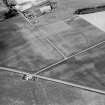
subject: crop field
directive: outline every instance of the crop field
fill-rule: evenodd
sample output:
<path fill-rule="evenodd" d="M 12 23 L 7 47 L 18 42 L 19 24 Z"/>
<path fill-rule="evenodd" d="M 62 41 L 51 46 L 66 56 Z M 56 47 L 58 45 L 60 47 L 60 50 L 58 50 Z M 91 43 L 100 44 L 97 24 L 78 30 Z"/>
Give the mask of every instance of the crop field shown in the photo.
<path fill-rule="evenodd" d="M 68 86 L 61 84 L 49 81 L 45 81 L 41 79 L 40 79 L 37 81 L 31 82 L 33 81 L 25 81 L 21 80 L 21 76 L 20 76 L 17 74 L 7 72 L 3 71 L 0 71 L 0 104 L 3 105 L 78 105 L 91 105 L 89 104 L 96 105 L 104 105 L 105 101 L 105 96 L 96 93 L 83 90 L 69 86 Z"/>
<path fill-rule="evenodd" d="M 105 83 L 104 79 L 105 81 L 104 67 L 105 69 L 104 65 L 105 59 L 104 61 L 105 57 L 104 55 L 105 49 L 105 44 L 103 44 L 99 46 L 90 50 L 86 51 L 85 53 L 79 54 L 74 57 L 73 57 L 70 59 L 54 67 L 49 70 L 48 70 L 40 74 L 46 76 L 53 78 L 59 79 L 65 81 L 71 82 L 83 85 L 95 88 L 105 90 Z"/>
<path fill-rule="evenodd" d="M 100 30 L 87 22 L 82 19 L 79 19 L 75 20 L 75 21 L 71 23 L 68 21 L 65 22 L 66 25 L 65 25 L 63 24 L 59 26 L 63 27 L 63 25 L 64 25 L 65 29 L 66 30 L 59 30 L 61 31 L 57 33 L 58 30 L 55 32 L 54 33 L 52 28 L 53 27 L 57 28 L 55 27 L 57 23 L 56 24 L 52 24 L 52 26 L 51 28 L 51 25 L 46 26 L 41 29 L 40 29 L 43 34 L 43 30 L 44 31 L 49 34 L 50 35 L 48 35 L 43 38 L 47 39 L 46 38 L 48 39 L 58 47 L 56 48 L 59 48 L 67 57 L 72 55 L 73 54 L 78 53 L 76 52 L 81 51 L 96 44 L 105 40 L 105 33 Z M 59 29 L 63 29 L 59 27 L 58 29 Z M 60 24 L 59 22 L 58 24 Z"/>
<path fill-rule="evenodd" d="M 56 50 L 47 42 L 43 38 L 43 40 L 38 38 L 38 34 L 40 37 L 40 34 L 36 32 L 31 32 L 32 29 L 28 29 L 27 27 L 24 27 L 25 23 L 21 24 L 21 22 L 16 25 L 11 23 L 13 21 L 17 21 L 13 19 L 11 21 L 7 22 L 6 21 L 4 25 L 2 22 L 1 27 L 1 31 L 3 31 L 0 37 L 1 37 L 1 43 L 3 43 L 1 47 L 4 46 L 6 46 L 0 49 L 5 51 L 5 54 L 3 51 L 1 58 L 1 65 L 9 67 L 16 68 L 22 70 L 28 71 L 30 72 L 34 70 L 35 71 L 36 71 L 53 63 L 58 61 L 58 60 L 62 59 L 62 55 L 61 57 Z M 11 29 L 12 30 L 8 31 L 9 30 L 8 25 L 9 25 Z M 4 58 L 7 57 L 7 60 Z M 23 22 L 25 21 L 23 20 L 22 20 Z M 4 26 L 7 25 L 7 27 Z M 27 22 L 26 24 L 28 25 Z M 12 27 L 14 28 L 11 28 Z M 6 47 L 8 48 L 5 48 Z"/>
<path fill-rule="evenodd" d="M 43 15 L 38 18 L 38 23 L 34 24 L 30 24 L 22 15 L 3 21 L 5 22 L 0 22 L 0 105 L 105 105 L 105 32 L 100 29 L 92 24 L 92 22 L 87 21 L 80 17 L 73 15 L 74 10 L 79 8 L 95 6 L 104 4 L 105 2 L 104 0 L 57 0 L 57 6 L 56 10 L 50 13 Z M 28 73 L 33 75 L 37 77 L 36 81 L 29 80 L 27 81 L 22 79 L 23 75 Z M 99 91 L 95 93 L 94 89 Z M 74 86 L 70 85 L 72 84 L 77 84 Z M 78 87 L 77 85 L 81 86 L 82 88 Z M 31 9 L 35 9 L 34 7 Z"/>

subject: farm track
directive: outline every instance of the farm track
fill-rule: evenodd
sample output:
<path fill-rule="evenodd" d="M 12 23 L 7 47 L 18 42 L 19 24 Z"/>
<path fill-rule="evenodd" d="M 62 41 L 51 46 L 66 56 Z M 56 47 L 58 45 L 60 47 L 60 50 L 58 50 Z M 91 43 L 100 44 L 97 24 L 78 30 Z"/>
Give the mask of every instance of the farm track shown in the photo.
<path fill-rule="evenodd" d="M 87 86 L 84 86 L 70 82 L 66 82 L 61 80 L 55 79 L 54 79 L 47 77 L 39 75 L 40 73 L 44 72 L 44 71 L 49 69 L 50 71 L 50 67 L 51 68 L 59 64 L 64 62 L 77 55 L 85 52 L 89 50 L 99 46 L 100 45 L 105 43 L 105 41 L 103 41 L 97 44 L 82 51 L 77 53 L 78 54 L 75 54 L 71 56 L 66 59 L 64 59 L 60 61 L 45 68 L 37 72 L 32 74 L 27 72 L 23 72 L 19 70 L 15 69 L 8 68 L 4 67 L 0 67 L 0 70 L 11 72 L 17 73 L 21 75 L 21 74 L 24 75 L 24 74 L 29 75 L 35 76 L 37 79 L 40 79 L 54 82 L 66 85 L 78 88 L 85 90 L 86 90 L 98 93 L 103 94 L 105 95 L 105 91 L 99 89 L 95 89 Z"/>
<path fill-rule="evenodd" d="M 49 66 L 35 73 L 36 75 L 41 73 L 44 72 L 44 71 L 49 69 L 62 63 L 72 58 L 73 57 L 74 57 L 87 51 L 99 46 L 100 45 L 105 43 L 105 41 L 103 41 L 99 43 L 88 48 L 77 53 L 66 58 L 67 59 L 60 60 L 60 61 Z"/>

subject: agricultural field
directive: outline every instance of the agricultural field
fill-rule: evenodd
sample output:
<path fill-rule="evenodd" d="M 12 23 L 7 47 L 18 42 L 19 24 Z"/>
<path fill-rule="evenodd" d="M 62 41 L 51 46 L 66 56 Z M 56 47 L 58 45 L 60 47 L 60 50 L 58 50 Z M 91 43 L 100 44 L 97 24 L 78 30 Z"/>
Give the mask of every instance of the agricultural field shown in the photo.
<path fill-rule="evenodd" d="M 62 59 L 62 55 L 61 57 L 56 50 L 50 45 L 49 44 L 46 40 L 39 39 L 38 37 L 39 33 L 33 31 L 31 33 L 32 29 L 27 27 L 29 25 L 25 22 L 24 24 L 24 21 L 23 19 L 19 18 L 17 20 L 20 19 L 21 19 L 20 25 L 18 21 L 17 25 L 10 23 L 13 21 L 17 21 L 14 19 L 12 19 L 12 20 L 8 22 L 9 21 L 3 22 L 6 24 L 1 23 L 1 27 L 0 29 L 2 33 L 0 37 L 1 43 L 2 43 L 1 46 L 1 65 L 2 65 L 6 67 L 10 67 L 18 69 L 27 71 L 28 72 L 34 71 L 34 72 L 53 63 L 58 61 L 58 60 Z M 23 22 L 22 25 L 21 22 L 22 22 Z M 9 27 L 11 28 L 8 28 Z"/>
<path fill-rule="evenodd" d="M 21 15 L 6 20 L 0 23 L 0 105 L 105 105 L 105 45 L 105 32 L 86 20 L 80 17 L 72 15 L 74 11 L 79 8 L 95 6 L 104 4 L 105 2 L 104 0 L 57 0 L 57 6 L 56 10 L 51 13 L 46 14 L 39 17 L 37 24 L 31 24 Z M 36 81 L 29 80 L 27 81 L 22 78 L 24 73 L 28 73 L 38 77 Z M 75 84 L 80 86 L 87 87 L 91 89 L 96 89 L 102 92 L 89 91 L 88 89 L 81 88 L 77 88 L 76 86 L 71 86 L 71 84 Z M 32 9 L 35 10 L 34 6 Z M 8 70 L 5 69 L 8 68 Z"/>
<path fill-rule="evenodd" d="M 43 73 L 40 74 L 46 76 L 47 76 L 52 78 L 61 80 L 70 82 L 78 84 L 85 86 L 86 86 L 98 89 L 105 90 L 105 80 L 104 82 L 105 78 L 104 65 L 105 59 L 104 61 L 105 57 L 104 55 L 105 49 L 105 44 L 102 44 L 97 47 L 80 54 L 79 54 L 64 62 L 55 66 L 52 68 L 43 72 Z"/>
<path fill-rule="evenodd" d="M 96 105 L 104 105 L 105 101 L 105 96 L 97 93 L 91 92 L 84 90 L 83 90 L 69 86 L 68 86 L 61 84 L 49 81 L 47 81 L 40 79 L 37 81 L 31 82 L 33 81 L 27 81 L 21 80 L 21 76 L 17 74 L 12 73 L 3 71 L 0 71 L 0 104 L 3 105 L 78 105 L 91 105 L 89 104 Z"/>

